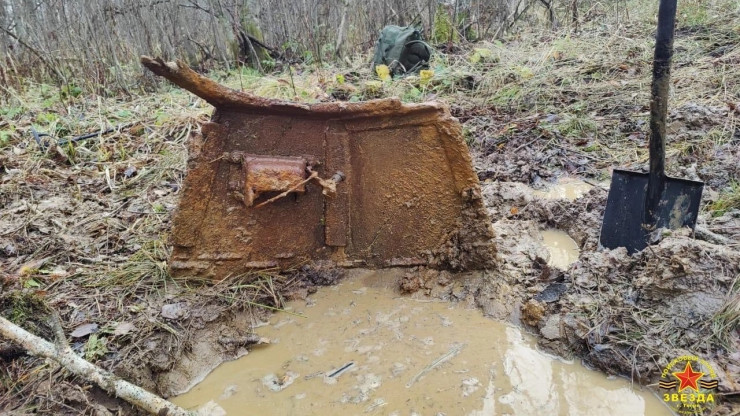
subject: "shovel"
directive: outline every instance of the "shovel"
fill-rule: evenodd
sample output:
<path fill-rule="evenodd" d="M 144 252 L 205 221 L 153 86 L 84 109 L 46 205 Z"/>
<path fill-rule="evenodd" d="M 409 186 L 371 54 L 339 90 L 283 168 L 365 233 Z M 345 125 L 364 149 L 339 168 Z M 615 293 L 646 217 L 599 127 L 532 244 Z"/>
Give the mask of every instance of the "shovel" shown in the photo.
<path fill-rule="evenodd" d="M 676 10 L 676 0 L 661 0 L 659 5 L 658 26 L 654 58 L 650 113 L 650 128 L 651 132 L 649 145 L 650 165 L 648 174 L 623 170 L 614 169 L 601 231 L 600 244 L 604 247 L 611 249 L 624 246 L 630 254 L 642 250 L 653 240 L 651 236 L 653 232 L 662 228 L 675 229 L 688 226 L 693 230 L 696 223 L 704 182 L 669 177 L 665 175 L 665 138 L 667 107 Z"/>

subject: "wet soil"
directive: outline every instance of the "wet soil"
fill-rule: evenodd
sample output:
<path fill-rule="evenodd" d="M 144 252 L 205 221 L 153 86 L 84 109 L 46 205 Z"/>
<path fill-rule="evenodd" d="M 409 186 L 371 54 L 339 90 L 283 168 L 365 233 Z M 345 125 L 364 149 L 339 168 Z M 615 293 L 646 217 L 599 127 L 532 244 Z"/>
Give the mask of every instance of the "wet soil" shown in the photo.
<path fill-rule="evenodd" d="M 520 325 L 537 336 L 539 348 L 563 357 L 585 360 L 586 365 L 648 385 L 655 383 L 664 365 L 677 356 L 689 352 L 707 359 L 718 372 L 722 394 L 738 391 L 740 360 L 736 330 L 722 340 L 713 327 L 740 272 L 740 255 L 737 249 L 737 214 L 732 212 L 720 217 L 700 216 L 699 227 L 704 233 L 673 232 L 645 252 L 630 256 L 623 250 L 598 250 L 598 235 L 607 193 L 604 182 L 581 183 L 568 179 L 566 185 L 498 180 L 483 180 L 481 197 L 493 223 L 498 254 L 495 270 L 462 274 L 418 268 L 407 269 L 398 286 L 403 291 L 479 307 L 486 316 Z M 230 279 L 226 284 L 206 285 L 160 280 L 167 257 L 166 248 L 141 245 L 146 235 L 168 227 L 167 217 L 145 208 L 153 204 L 136 198 L 116 202 L 88 193 L 81 201 L 69 194 L 63 181 L 60 187 L 19 188 L 38 202 L 31 204 L 11 197 L 3 224 L 6 228 L 25 220 L 24 234 L 5 236 L 6 253 L 10 249 L 8 268 L 16 272 L 5 277 L 5 288 L 26 286 L 2 297 L 3 316 L 34 313 L 39 298 L 59 311 L 68 335 L 93 322 L 98 327 L 90 333 L 69 338 L 80 353 L 91 352 L 93 333 L 105 340 L 104 349 L 88 358 L 132 381 L 168 398 L 186 391 L 222 363 L 246 355 L 250 344 L 224 341 L 247 339 L 255 324 L 269 319 L 270 311 L 252 305 L 281 306 L 287 300 L 309 298 L 319 285 L 334 285 L 344 276 L 341 270 L 304 268 L 290 274 Z M 53 371 L 54 385 L 66 386 L 65 409 L 100 408 L 99 412 L 137 412 L 120 402 L 82 387 L 87 383 Z M 571 237 L 581 254 L 557 267 L 542 235 L 549 230 L 557 230 Z M 5 371 L 18 379 L 40 363 L 4 344 L 3 359 L 15 363 Z M 176 205 L 176 197 L 166 181 L 155 184 L 145 198 L 166 207 Z M 91 253 L 119 253 L 107 256 L 109 280 L 86 280 L 84 270 L 99 270 L 100 264 L 90 260 Z M 29 400 L 52 391 L 48 382 L 32 379 L 19 390 Z M 32 318 L 24 318 L 28 328 L 50 339 L 54 331 Z M 64 413 L 56 401 L 47 401 L 49 412 Z M 54 285 L 42 292 L 35 290 L 30 281 Z M 17 406 L 21 403 L 6 395 L 4 405 Z M 722 405 L 733 408 L 732 396 L 728 395 Z M 34 248 L 23 241 L 47 242 Z M 29 262 L 45 252 L 44 261 Z M 246 287 L 263 287 L 259 293 Z"/>
<path fill-rule="evenodd" d="M 497 230 L 497 245 L 505 264 L 502 272 L 514 271 L 507 281 L 518 289 L 510 291 L 508 301 L 520 307 L 502 310 L 488 304 L 501 301 L 500 293 L 493 296 L 487 287 L 476 296 L 480 304 L 494 316 L 523 324 L 539 333 L 541 348 L 560 355 L 582 357 L 587 364 L 609 373 L 626 375 L 643 384 L 654 384 L 671 359 L 689 352 L 704 358 L 714 367 L 720 368 L 720 392 L 727 394 L 724 406 L 737 407 L 732 402 L 740 374 L 739 335 L 736 328 L 724 333 L 716 328 L 720 316 L 736 302 L 740 255 L 736 230 L 720 226 L 737 218 L 737 212 L 717 218 L 704 213 L 700 217 L 695 235 L 686 230 L 666 232 L 657 244 L 630 257 L 624 249 L 606 250 L 598 248 L 601 217 L 606 201 L 606 184 L 597 184 L 576 200 L 541 198 L 552 193 L 533 190 L 521 182 L 486 181 L 483 185 L 483 194 Z M 580 254 L 572 265 L 559 271 L 542 250 L 537 231 L 553 229 L 567 233 L 575 242 Z"/>

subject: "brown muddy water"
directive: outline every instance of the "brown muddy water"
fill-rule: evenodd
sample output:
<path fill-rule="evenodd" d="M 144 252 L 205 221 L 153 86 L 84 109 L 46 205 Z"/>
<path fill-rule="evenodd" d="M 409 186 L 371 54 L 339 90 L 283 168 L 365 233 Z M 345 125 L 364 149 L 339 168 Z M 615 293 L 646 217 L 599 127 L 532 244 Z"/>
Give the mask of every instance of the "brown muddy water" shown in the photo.
<path fill-rule="evenodd" d="M 543 190 L 533 190 L 533 196 L 544 199 L 563 199 L 574 200 L 586 194 L 594 186 L 574 178 L 569 178 L 565 177 L 558 180 L 558 182 L 549 186 Z"/>
<path fill-rule="evenodd" d="M 514 327 L 485 318 L 480 311 L 441 301 L 401 296 L 395 289 L 403 270 L 355 271 L 338 286 L 321 288 L 306 300 L 289 303 L 289 313 L 276 313 L 269 323 L 264 323 L 254 331 L 273 343 L 256 347 L 246 356 L 220 366 L 189 392 L 173 399 L 176 404 L 192 409 L 204 407 L 203 414 L 254 415 L 491 415 L 671 415 L 658 398 L 623 379 L 610 379 L 581 365 L 556 359 L 537 351 L 533 338 Z"/>
<path fill-rule="evenodd" d="M 548 264 L 562 270 L 567 270 L 570 265 L 578 259 L 580 251 L 576 242 L 564 231 L 553 229 L 541 231 L 543 240 L 543 244 L 547 249 L 550 255 Z"/>
<path fill-rule="evenodd" d="M 565 232 L 555 229 L 549 229 L 540 232 L 543 239 L 543 244 L 547 249 L 550 255 L 548 264 L 562 270 L 567 270 L 569 266 L 577 260 L 580 253 L 577 243 Z M 565 177 L 558 180 L 558 182 L 549 186 L 543 190 L 533 190 L 532 195 L 537 198 L 546 199 L 560 199 L 575 200 L 586 194 L 594 186 L 577 179 Z"/>

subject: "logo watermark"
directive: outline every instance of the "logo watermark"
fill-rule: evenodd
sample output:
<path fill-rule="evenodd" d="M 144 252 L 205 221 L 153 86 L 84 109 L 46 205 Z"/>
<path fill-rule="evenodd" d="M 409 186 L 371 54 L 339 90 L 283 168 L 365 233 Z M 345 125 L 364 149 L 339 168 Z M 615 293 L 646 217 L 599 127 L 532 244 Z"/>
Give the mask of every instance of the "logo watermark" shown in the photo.
<path fill-rule="evenodd" d="M 696 356 L 690 355 L 684 355 L 673 360 L 664 368 L 659 381 L 659 386 L 663 392 L 662 397 L 666 404 L 679 414 L 684 415 L 699 415 L 715 404 L 715 391 L 718 385 L 718 381 L 715 371 L 708 362 Z"/>

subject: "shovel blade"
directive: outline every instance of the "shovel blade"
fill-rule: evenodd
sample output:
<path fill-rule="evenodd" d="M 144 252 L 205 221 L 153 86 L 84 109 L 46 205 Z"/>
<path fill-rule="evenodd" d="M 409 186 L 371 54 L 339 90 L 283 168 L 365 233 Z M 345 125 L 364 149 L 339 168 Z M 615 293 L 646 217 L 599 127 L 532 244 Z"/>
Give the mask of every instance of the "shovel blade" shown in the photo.
<path fill-rule="evenodd" d="M 657 212 L 655 216 L 658 220 L 655 228 L 646 224 L 646 204 L 648 180 L 648 174 L 614 169 L 611 184 L 601 229 L 600 244 L 604 247 L 611 249 L 625 247 L 630 254 L 644 249 L 649 243 L 650 229 L 666 228 L 675 229 L 686 227 L 693 229 L 696 223 L 704 182 L 666 177 L 663 186 Z"/>

